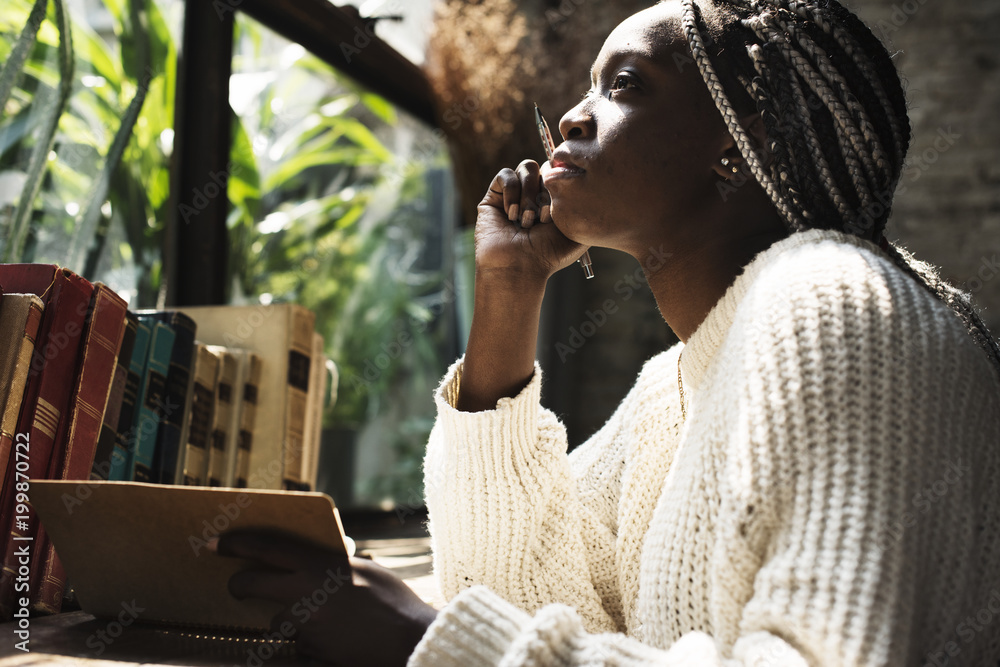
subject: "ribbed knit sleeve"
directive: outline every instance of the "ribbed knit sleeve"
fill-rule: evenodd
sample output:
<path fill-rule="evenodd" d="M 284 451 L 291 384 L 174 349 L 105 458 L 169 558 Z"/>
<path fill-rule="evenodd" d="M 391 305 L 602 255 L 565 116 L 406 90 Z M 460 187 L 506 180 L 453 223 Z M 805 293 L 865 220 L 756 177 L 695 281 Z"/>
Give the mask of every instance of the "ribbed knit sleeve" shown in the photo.
<path fill-rule="evenodd" d="M 501 399 L 493 410 L 474 413 L 460 412 L 453 407 L 461 384 L 462 360 L 452 367 L 436 394 L 438 418 L 430 437 L 425 463 L 425 492 L 430 518 L 435 574 L 446 599 L 475 584 L 483 584 L 519 608 L 531 612 L 549 603 L 571 604 L 582 611 L 588 628 L 596 631 L 616 629 L 620 606 L 613 598 L 615 575 L 613 556 L 616 490 L 611 488 L 590 507 L 580 502 L 569 460 L 565 430 L 553 414 L 539 406 L 541 371 L 537 367 L 533 378 L 517 397 Z M 595 478 L 621 467 L 623 458 L 613 447 L 613 424 L 609 424 L 590 444 L 589 450 L 599 452 L 585 465 L 602 471 Z"/>

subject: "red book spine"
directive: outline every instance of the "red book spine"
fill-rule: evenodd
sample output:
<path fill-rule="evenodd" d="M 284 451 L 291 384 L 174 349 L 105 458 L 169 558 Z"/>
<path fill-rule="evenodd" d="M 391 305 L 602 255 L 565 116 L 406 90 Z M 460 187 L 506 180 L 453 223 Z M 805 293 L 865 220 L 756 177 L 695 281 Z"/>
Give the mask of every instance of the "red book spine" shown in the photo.
<path fill-rule="evenodd" d="M 26 473 L 15 472 L 14 466 L 8 466 L 8 477 L 0 504 L 0 533 L 7 537 L 0 575 L 0 621 L 11 620 L 14 609 L 15 590 L 23 594 L 27 578 L 18 575 L 19 562 L 18 549 L 33 540 L 36 534 L 37 518 L 32 510 L 15 514 L 16 504 L 15 482 L 44 478 L 49 470 L 53 445 L 65 430 L 68 421 L 64 416 L 72 389 L 77 354 L 93 287 L 89 282 L 65 269 L 40 265 L 0 265 L 0 283 L 9 291 L 33 292 L 39 295 L 45 303 L 40 335 L 33 356 L 26 394 L 15 436 L 28 435 L 28 468 Z M 47 286 L 40 286 L 39 274 L 46 271 L 53 277 Z"/>
<path fill-rule="evenodd" d="M 85 480 L 89 478 L 118 353 L 125 327 L 127 303 L 104 284 L 96 284 L 94 290 L 91 310 L 81 349 L 75 389 L 70 399 L 68 434 L 65 441 L 56 442 L 51 461 L 59 461 L 52 479 Z M 30 588 L 33 610 L 45 613 L 56 613 L 60 611 L 65 582 L 65 573 L 42 526 L 39 525 L 35 542 L 35 554 L 32 564 Z"/>

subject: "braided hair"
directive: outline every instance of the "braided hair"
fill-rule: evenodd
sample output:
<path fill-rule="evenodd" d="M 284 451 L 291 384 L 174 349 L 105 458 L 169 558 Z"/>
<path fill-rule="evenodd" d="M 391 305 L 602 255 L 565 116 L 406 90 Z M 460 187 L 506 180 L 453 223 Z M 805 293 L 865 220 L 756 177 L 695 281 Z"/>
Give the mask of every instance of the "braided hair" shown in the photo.
<path fill-rule="evenodd" d="M 705 0 L 713 10 L 706 17 L 693 0 L 681 0 L 683 11 L 682 28 L 700 72 L 751 174 L 771 199 L 790 233 L 812 228 L 836 229 L 876 242 L 897 265 L 955 311 L 977 344 L 987 353 L 996 372 L 1000 375 L 1000 349 L 972 304 L 970 295 L 943 279 L 937 269 L 887 241 L 884 232 L 911 135 L 902 85 L 886 48 L 856 16 L 834 0 Z M 766 159 L 759 155 L 739 120 L 738 108 L 752 105 L 760 115 L 766 131 Z"/>

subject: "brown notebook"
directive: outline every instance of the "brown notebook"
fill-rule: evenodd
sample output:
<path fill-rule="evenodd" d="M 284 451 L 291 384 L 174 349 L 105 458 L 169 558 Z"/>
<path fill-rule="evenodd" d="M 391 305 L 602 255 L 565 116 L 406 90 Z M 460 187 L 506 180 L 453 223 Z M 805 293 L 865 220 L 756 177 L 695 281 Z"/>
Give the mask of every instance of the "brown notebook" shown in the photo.
<path fill-rule="evenodd" d="M 281 606 L 264 600 L 237 600 L 228 593 L 227 584 L 231 575 L 254 564 L 246 560 L 223 557 L 204 548 L 206 539 L 234 528 L 269 528 L 291 533 L 328 548 L 345 552 L 345 542 L 339 516 L 329 496 L 318 493 L 155 485 L 135 482 L 32 480 L 30 500 L 54 544 L 83 609 L 97 617 L 117 618 L 125 605 L 135 610 L 139 621 L 240 631 L 266 630 Z"/>

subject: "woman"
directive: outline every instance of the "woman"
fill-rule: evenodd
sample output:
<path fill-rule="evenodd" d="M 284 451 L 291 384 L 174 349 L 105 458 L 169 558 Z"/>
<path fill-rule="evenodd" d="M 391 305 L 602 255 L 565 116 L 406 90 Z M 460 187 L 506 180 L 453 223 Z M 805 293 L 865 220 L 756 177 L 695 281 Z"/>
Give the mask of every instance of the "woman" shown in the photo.
<path fill-rule="evenodd" d="M 475 314 L 466 356 L 452 367 L 437 394 L 439 413 L 426 458 L 426 484 L 437 575 L 450 604 L 436 614 L 383 570 L 355 561 L 354 582 L 299 630 L 303 649 L 348 664 L 475 665 L 565 664 L 997 665 L 1000 654 L 1000 355 L 965 296 L 884 240 L 883 229 L 910 135 L 902 90 L 886 51 L 862 24 L 833 0 L 674 0 L 638 13 L 614 29 L 593 66 L 590 91 L 559 123 L 564 142 L 545 166 L 528 161 L 497 175 L 478 210 Z M 664 319 L 683 342 L 652 359 L 607 425 L 570 456 L 561 423 L 538 404 L 541 373 L 532 360 L 545 281 L 592 245 L 617 248 L 639 259 Z M 337 558 L 304 545 L 266 542 L 258 536 L 225 536 L 219 551 L 263 560 L 291 574 L 251 573 L 233 577 L 233 592 L 293 602 L 316 586 Z"/>

